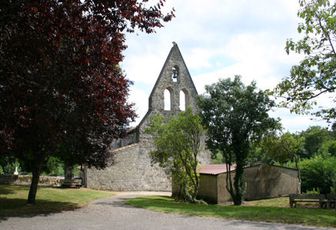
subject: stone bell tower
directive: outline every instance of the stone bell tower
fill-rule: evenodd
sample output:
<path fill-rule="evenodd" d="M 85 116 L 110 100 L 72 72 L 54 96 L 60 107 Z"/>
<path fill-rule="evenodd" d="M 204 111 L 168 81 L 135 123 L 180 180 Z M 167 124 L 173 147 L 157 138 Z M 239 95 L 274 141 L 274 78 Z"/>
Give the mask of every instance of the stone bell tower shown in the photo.
<path fill-rule="evenodd" d="M 156 114 L 161 114 L 167 117 L 174 115 L 184 110 L 189 106 L 195 112 L 198 110 L 196 101 L 198 95 L 195 87 L 177 44 L 173 41 L 173 46 L 170 51 L 156 82 L 149 97 L 149 107 L 146 114 L 137 127 L 130 130 L 125 137 L 114 141 L 111 145 L 111 153 L 114 157 L 113 164 L 103 170 L 87 169 L 87 187 L 98 189 L 108 189 L 116 191 L 171 191 L 171 179 L 169 174 L 157 164 L 152 164 L 151 161 L 150 153 L 154 148 L 152 136 L 145 132 L 152 116 Z M 205 163 L 210 163 L 210 154 L 205 148 L 204 137 L 201 141 L 201 147 L 200 162 Z"/>
<path fill-rule="evenodd" d="M 146 137 L 144 131 L 150 119 L 151 115 L 159 113 L 165 116 L 169 116 L 177 114 L 179 112 L 184 110 L 189 107 L 195 112 L 198 110 L 196 101 L 198 94 L 189 72 L 177 44 L 173 41 L 173 46 L 170 51 L 149 97 L 149 105 L 147 113 L 138 126 L 140 132 L 140 136 Z"/>
<path fill-rule="evenodd" d="M 157 80 L 153 88 L 149 98 L 149 111 L 154 111 L 168 113 L 176 113 L 190 106 L 194 110 L 196 110 L 196 103 L 197 91 L 191 78 L 190 74 L 184 61 L 181 53 L 176 43 L 173 41 L 173 46 L 170 51 L 161 71 Z"/>

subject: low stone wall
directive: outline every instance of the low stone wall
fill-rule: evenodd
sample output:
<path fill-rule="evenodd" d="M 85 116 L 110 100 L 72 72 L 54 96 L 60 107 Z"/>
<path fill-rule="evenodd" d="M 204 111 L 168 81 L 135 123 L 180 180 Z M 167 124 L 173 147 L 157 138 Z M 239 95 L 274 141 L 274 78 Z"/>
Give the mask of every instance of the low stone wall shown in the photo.
<path fill-rule="evenodd" d="M 114 164 L 102 170 L 98 170 L 94 168 L 87 169 L 87 188 L 120 191 L 171 191 L 171 187 L 170 176 L 165 173 L 163 169 L 156 164 L 152 165 L 149 153 L 152 148 L 151 146 L 145 143 L 133 144 L 113 151 L 114 155 Z"/>
<path fill-rule="evenodd" d="M 27 175 L 1 175 L 0 178 L 0 184 L 22 185 L 30 185 L 32 177 L 33 176 Z M 57 187 L 61 185 L 64 179 L 64 177 L 44 176 L 40 176 L 39 181 L 39 186 Z"/>
<path fill-rule="evenodd" d="M 104 169 L 100 170 L 93 168 L 88 168 L 86 171 L 86 186 L 89 188 L 105 190 L 122 191 L 172 191 L 171 177 L 169 172 L 167 172 L 157 164 L 155 164 L 151 161 L 150 152 L 155 149 L 150 136 L 146 136 L 142 135 L 142 138 L 139 143 L 129 145 L 116 149 L 110 151 L 114 156 L 114 163 Z M 208 164 L 210 161 L 210 152 L 205 149 L 205 145 L 202 145 L 201 152 L 199 156 L 199 161 L 203 164 Z M 201 143 L 206 143 L 203 139 Z"/>

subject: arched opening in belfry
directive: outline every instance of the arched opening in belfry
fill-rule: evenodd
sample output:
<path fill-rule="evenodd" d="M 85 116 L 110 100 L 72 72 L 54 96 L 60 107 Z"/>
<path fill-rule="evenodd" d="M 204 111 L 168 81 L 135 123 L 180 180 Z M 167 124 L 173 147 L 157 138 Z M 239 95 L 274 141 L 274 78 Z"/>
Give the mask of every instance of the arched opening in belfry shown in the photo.
<path fill-rule="evenodd" d="M 188 97 L 188 91 L 184 89 L 183 88 L 180 92 L 179 99 L 179 107 L 181 111 L 185 111 L 187 107 L 189 102 Z"/>
<path fill-rule="evenodd" d="M 171 110 L 172 99 L 171 98 L 171 92 L 168 88 L 164 90 L 164 110 Z"/>
<path fill-rule="evenodd" d="M 172 68 L 172 70 L 171 77 L 173 82 L 177 82 L 179 77 L 179 67 L 176 65 L 175 64 Z"/>

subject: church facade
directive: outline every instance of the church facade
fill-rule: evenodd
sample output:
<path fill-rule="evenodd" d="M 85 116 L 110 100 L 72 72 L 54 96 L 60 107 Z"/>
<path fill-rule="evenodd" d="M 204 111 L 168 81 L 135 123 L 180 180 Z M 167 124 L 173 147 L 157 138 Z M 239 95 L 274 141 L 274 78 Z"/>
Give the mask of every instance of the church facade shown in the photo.
<path fill-rule="evenodd" d="M 193 112 L 197 112 L 197 98 L 198 94 L 186 65 L 177 44 L 173 41 L 173 46 L 170 51 L 156 82 L 149 97 L 149 104 L 148 111 L 137 127 L 129 131 L 126 137 L 115 141 L 111 145 L 111 154 L 113 157 L 113 162 L 106 168 L 102 170 L 98 170 L 93 168 L 86 170 L 86 186 L 90 188 L 111 190 L 118 191 L 171 191 L 171 179 L 170 174 L 156 164 L 152 164 L 149 153 L 154 150 L 152 136 L 144 132 L 154 114 L 161 114 L 167 117 L 175 115 L 187 107 L 191 108 Z M 200 163 L 205 164 L 210 163 L 210 154 L 205 148 L 204 140 L 203 140 L 200 157 Z"/>

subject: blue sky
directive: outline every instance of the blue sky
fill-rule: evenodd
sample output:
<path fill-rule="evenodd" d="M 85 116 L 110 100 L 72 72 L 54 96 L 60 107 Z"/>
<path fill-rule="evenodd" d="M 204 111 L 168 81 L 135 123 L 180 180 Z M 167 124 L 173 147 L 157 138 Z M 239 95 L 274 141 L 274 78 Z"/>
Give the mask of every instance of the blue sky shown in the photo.
<path fill-rule="evenodd" d="M 243 83 L 248 84 L 253 80 L 257 81 L 257 86 L 262 89 L 271 89 L 282 79 L 287 76 L 292 65 L 298 63 L 301 57 L 295 54 L 287 55 L 284 49 L 287 38 L 298 38 L 296 27 L 299 21 L 297 17 L 298 4 L 296 0 L 213 0 L 209 1 L 199 0 L 167 0 L 166 10 L 175 8 L 176 17 L 163 28 L 157 30 L 156 34 L 149 34 L 135 33 L 127 35 L 126 40 L 128 47 L 124 53 L 125 57 L 122 66 L 128 78 L 134 82 L 130 94 L 129 100 L 135 103 L 135 108 L 139 117 L 134 125 L 141 120 L 148 108 L 148 98 L 172 45 L 172 40 L 177 43 L 198 91 L 201 95 L 204 91 L 204 86 L 216 82 L 221 78 L 226 78 L 241 74 Z M 308 116 L 290 114 L 289 109 L 277 109 L 271 112 L 271 116 L 280 117 L 285 131 L 295 132 L 303 130 L 313 125 L 326 125 L 323 121 L 313 120 Z"/>

